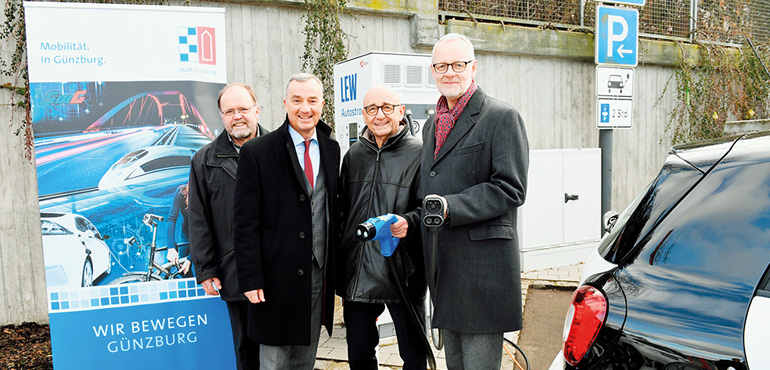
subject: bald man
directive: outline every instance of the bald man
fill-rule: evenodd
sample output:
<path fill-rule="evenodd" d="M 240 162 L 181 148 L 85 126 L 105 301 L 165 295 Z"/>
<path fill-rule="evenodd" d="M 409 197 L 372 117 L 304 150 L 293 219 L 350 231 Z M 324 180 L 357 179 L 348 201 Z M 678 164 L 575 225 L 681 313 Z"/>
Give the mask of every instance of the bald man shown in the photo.
<path fill-rule="evenodd" d="M 387 305 L 395 326 L 399 349 L 406 370 L 426 369 L 426 353 L 422 346 L 423 330 L 409 318 L 409 309 L 399 294 L 398 285 L 404 286 L 417 314 L 423 316 L 426 286 L 420 236 L 420 213 L 421 199 L 418 194 L 420 166 L 421 142 L 410 134 L 404 116 L 405 108 L 398 93 L 389 86 L 377 85 L 370 89 L 364 97 L 362 112 L 366 127 L 344 157 L 339 181 L 340 201 L 344 219 L 344 230 L 339 254 L 337 294 L 344 299 L 344 319 L 346 324 L 349 364 L 352 370 L 367 369 L 378 370 L 375 349 L 379 341 L 376 320 Z M 388 213 L 397 214 L 398 221 L 391 226 L 392 235 L 402 239 L 391 259 L 396 265 L 401 281 L 390 273 L 385 258 L 381 255 L 378 243 L 373 241 L 361 242 L 354 235 L 355 227 L 369 218 Z"/>

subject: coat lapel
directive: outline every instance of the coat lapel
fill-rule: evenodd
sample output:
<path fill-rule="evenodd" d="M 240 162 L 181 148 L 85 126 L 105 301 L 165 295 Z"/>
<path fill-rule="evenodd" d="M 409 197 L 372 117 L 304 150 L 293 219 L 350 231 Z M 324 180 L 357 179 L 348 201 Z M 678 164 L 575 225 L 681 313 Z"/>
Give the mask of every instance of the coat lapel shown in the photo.
<path fill-rule="evenodd" d="M 296 180 L 300 186 L 306 193 L 306 195 L 310 196 L 309 184 L 306 179 L 305 174 L 300 165 L 298 159 L 295 147 L 290 134 L 289 133 L 289 124 L 288 119 L 286 119 L 281 129 L 285 134 L 286 140 L 285 149 L 287 153 L 288 158 L 294 171 Z"/>
<path fill-rule="evenodd" d="M 338 163 L 336 163 L 335 150 L 335 141 L 330 138 L 331 128 L 322 121 L 319 121 L 316 127 L 321 163 L 321 167 L 325 175 L 327 187 L 327 191 L 335 190 L 327 186 L 334 183 L 328 179 L 336 179 L 338 176 Z"/>
<path fill-rule="evenodd" d="M 435 115 L 428 120 L 423 128 L 423 144 L 425 148 L 430 148 L 431 153 L 434 151 L 436 143 L 435 134 L 435 130 L 436 124 L 435 119 Z M 435 163 L 434 159 L 431 163 Z"/>
<path fill-rule="evenodd" d="M 468 102 L 465 108 L 458 119 L 455 123 L 447 138 L 433 163 L 434 165 L 449 153 L 452 149 L 468 132 L 475 124 L 475 116 L 480 112 L 481 106 L 486 95 L 484 93 L 479 87 Z M 431 139 L 432 143 L 432 148 L 435 148 L 435 134 L 433 134 Z"/>
<path fill-rule="evenodd" d="M 237 170 L 237 166 L 239 155 L 229 137 L 227 132 L 223 131 L 215 140 L 213 144 L 213 149 L 207 161 L 207 165 L 215 167 L 221 167 L 234 181 L 236 178 Z M 261 136 L 269 132 L 262 125 L 258 124 L 258 136 Z"/>
<path fill-rule="evenodd" d="M 215 140 L 213 143 L 213 149 L 210 153 L 206 165 L 214 167 L 221 167 L 235 181 L 237 170 L 237 166 L 238 154 L 229 139 L 227 131 L 223 131 Z"/>

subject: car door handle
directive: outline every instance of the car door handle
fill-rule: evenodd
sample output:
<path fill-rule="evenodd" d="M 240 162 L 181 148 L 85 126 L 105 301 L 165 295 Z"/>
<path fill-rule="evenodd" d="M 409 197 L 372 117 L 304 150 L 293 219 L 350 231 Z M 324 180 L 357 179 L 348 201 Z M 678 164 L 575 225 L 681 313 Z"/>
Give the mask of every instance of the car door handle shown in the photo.
<path fill-rule="evenodd" d="M 569 201 L 575 201 L 579 199 L 579 195 L 577 194 L 569 194 L 565 193 L 564 196 L 564 203 L 566 203 Z"/>

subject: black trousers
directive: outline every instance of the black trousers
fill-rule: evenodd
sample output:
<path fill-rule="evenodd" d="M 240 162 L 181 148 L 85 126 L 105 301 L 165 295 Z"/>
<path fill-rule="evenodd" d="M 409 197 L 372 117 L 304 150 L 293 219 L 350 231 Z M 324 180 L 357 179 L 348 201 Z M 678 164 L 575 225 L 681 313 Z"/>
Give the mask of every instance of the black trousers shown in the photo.
<path fill-rule="evenodd" d="M 385 304 L 377 303 L 364 303 L 345 301 L 343 311 L 346 330 L 346 337 L 348 348 L 349 365 L 351 370 L 378 370 L 378 365 L 376 355 L 376 347 L 380 341 L 376 325 L 376 318 L 384 312 Z M 421 341 L 425 335 L 421 328 L 413 323 L 407 308 L 402 304 L 386 304 L 395 325 L 399 353 L 404 363 L 403 370 L 426 370 L 426 353 Z M 424 316 L 424 304 L 418 304 L 416 310 L 419 316 Z"/>
<path fill-rule="evenodd" d="M 236 358 L 237 370 L 258 370 L 260 365 L 259 354 L 259 344 L 250 339 L 247 334 L 247 313 L 248 301 L 226 301 L 228 311 L 230 319 Z"/>

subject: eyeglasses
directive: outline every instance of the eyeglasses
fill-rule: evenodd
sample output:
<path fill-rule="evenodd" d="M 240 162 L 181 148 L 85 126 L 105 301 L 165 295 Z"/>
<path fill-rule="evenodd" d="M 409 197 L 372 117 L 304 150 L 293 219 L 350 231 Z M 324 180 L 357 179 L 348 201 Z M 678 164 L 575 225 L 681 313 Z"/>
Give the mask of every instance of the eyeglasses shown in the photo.
<path fill-rule="evenodd" d="M 441 74 L 443 74 L 447 72 L 450 65 L 451 65 L 452 69 L 455 73 L 460 73 L 466 70 L 468 64 L 474 60 L 470 60 L 468 61 L 461 61 L 450 63 L 436 63 L 432 65 L 435 72 Z"/>
<path fill-rule="evenodd" d="M 226 111 L 223 112 L 219 111 L 226 117 L 233 117 L 237 111 L 240 115 L 244 115 L 248 113 L 252 108 L 256 107 L 256 104 L 252 106 L 247 108 L 242 107 L 235 109 L 230 109 Z"/>
<path fill-rule="evenodd" d="M 377 116 L 378 110 L 382 110 L 383 114 L 388 115 L 393 113 L 396 107 L 403 105 L 401 104 L 387 104 L 387 103 L 380 106 L 374 105 L 370 105 L 363 108 L 366 113 L 370 116 Z"/>

